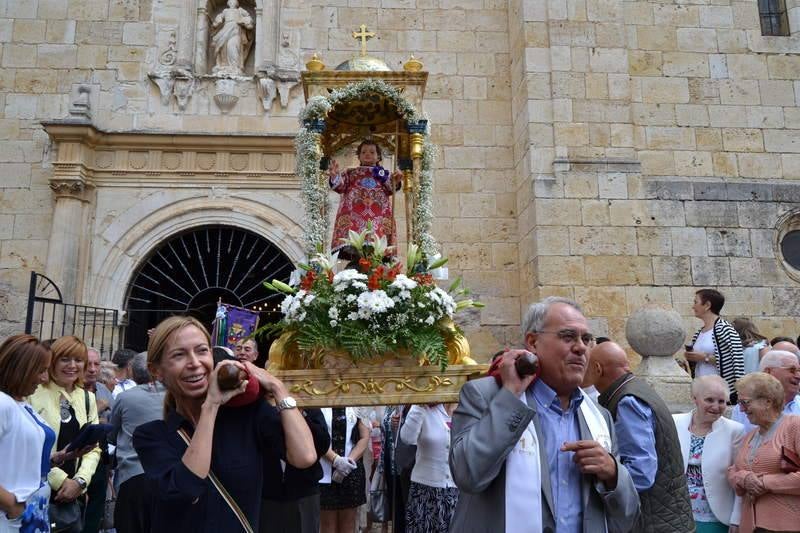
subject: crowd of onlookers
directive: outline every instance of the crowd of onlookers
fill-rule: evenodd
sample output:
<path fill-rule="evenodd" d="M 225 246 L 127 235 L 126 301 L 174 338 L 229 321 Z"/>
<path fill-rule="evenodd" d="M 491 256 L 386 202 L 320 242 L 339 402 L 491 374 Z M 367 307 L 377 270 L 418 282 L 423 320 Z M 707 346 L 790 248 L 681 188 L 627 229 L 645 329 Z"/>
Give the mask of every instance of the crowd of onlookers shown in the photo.
<path fill-rule="evenodd" d="M 692 310 L 702 324 L 677 359 L 692 375 L 692 411 L 674 415 L 651 386 L 631 372 L 626 351 L 612 340 L 593 337 L 578 303 L 554 296 L 531 305 L 524 319 L 522 348 L 496 353 L 487 376 L 465 384 L 458 404 L 301 409 L 282 382 L 261 367 L 258 346 L 251 338 L 238 342 L 234 351 L 212 346 L 206 327 L 191 317 L 169 317 L 150 332 L 147 353 L 118 349 L 108 361 L 77 337 L 67 336 L 43 342 L 27 334 L 8 337 L 0 346 L 0 532 L 99 532 L 232 531 L 349 533 L 376 530 L 400 532 L 551 532 L 662 531 L 735 532 L 800 531 L 800 350 L 792 337 L 764 338 L 750 319 L 723 320 L 724 296 L 714 289 L 697 290 Z M 520 358 L 533 352 L 538 362 L 535 374 L 519 370 Z"/>

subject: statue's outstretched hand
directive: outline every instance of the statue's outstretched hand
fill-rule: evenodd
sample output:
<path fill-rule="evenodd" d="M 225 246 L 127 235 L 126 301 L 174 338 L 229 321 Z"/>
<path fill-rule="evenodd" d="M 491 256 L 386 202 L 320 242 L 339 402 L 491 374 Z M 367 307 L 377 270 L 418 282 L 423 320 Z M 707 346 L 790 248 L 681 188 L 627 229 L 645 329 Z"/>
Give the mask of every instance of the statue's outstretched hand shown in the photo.
<path fill-rule="evenodd" d="M 332 160 L 328 168 L 328 174 L 330 178 L 334 177 L 339 174 L 339 165 L 337 161 L 336 160 Z"/>

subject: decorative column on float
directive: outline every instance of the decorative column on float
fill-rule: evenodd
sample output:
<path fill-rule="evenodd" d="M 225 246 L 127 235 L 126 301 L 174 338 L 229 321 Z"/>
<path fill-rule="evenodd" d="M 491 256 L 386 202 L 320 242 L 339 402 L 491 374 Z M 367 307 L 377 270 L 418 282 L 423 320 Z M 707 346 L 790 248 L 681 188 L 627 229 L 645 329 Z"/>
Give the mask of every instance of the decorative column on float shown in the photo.
<path fill-rule="evenodd" d="M 626 324 L 626 337 L 629 344 L 643 359 L 635 371 L 637 375 L 647 381 L 665 401 L 673 413 L 690 411 L 692 407 L 690 387 L 691 378 L 678 364 L 673 355 L 683 348 L 686 334 L 681 317 L 675 310 L 653 305 L 649 305 L 638 309 L 631 315 Z"/>

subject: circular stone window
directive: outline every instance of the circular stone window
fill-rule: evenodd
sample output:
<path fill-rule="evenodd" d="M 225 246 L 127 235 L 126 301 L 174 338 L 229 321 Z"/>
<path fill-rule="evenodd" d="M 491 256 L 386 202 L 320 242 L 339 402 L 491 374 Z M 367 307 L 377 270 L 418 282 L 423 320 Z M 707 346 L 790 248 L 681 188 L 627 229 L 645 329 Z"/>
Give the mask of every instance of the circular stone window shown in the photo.
<path fill-rule="evenodd" d="M 777 247 L 780 263 L 790 277 L 797 281 L 800 281 L 800 212 L 786 214 L 778 224 Z"/>
<path fill-rule="evenodd" d="M 785 262 L 796 270 L 800 270 L 800 229 L 796 229 L 788 232 L 783 236 L 780 243 L 781 253 Z"/>

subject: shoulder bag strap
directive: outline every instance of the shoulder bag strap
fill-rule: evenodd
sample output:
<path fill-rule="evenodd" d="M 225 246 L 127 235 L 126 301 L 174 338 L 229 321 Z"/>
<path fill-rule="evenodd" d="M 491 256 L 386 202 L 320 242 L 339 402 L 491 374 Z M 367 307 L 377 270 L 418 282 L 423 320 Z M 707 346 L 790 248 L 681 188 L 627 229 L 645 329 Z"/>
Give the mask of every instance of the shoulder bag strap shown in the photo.
<path fill-rule="evenodd" d="M 246 533 L 254 533 L 253 529 L 244 513 L 213 472 L 209 469 L 208 477 L 214 487 L 235 515 Z M 188 447 L 192 441 L 184 429 L 181 428 L 177 430 L 178 434 Z"/>
<path fill-rule="evenodd" d="M 85 409 L 86 419 L 88 424 L 90 420 L 89 418 L 90 416 L 89 409 L 90 411 L 90 402 L 88 390 L 84 389 Z"/>

